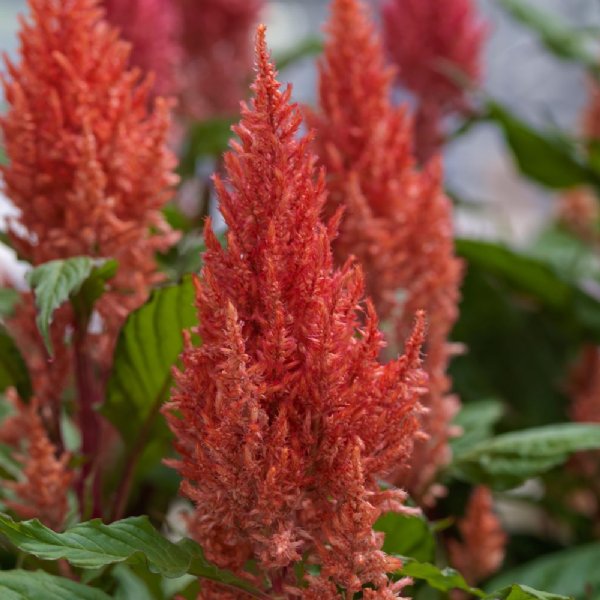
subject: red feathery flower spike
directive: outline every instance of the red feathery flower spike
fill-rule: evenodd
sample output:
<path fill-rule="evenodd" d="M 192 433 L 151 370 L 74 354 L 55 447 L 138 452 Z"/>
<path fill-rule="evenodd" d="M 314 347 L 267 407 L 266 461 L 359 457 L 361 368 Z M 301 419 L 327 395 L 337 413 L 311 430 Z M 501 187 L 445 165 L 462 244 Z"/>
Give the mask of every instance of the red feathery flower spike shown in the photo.
<path fill-rule="evenodd" d="M 252 557 L 271 580 L 272 590 L 299 597 L 290 566 L 304 556 L 321 564 L 321 577 L 312 579 L 308 598 L 337 598 L 336 583 L 351 594 L 370 581 L 380 594 L 393 593 L 386 575 L 398 562 L 381 551 L 382 539 L 371 527 L 384 510 L 405 510 L 402 490 L 381 490 L 376 480 L 408 459 L 418 430 L 419 397 L 426 382 L 419 356 L 424 327 L 422 315 L 407 342 L 405 355 L 383 367 L 377 359 L 383 343 L 372 304 L 359 308 L 364 286 L 361 270 L 348 263 L 340 270 L 334 269 L 330 243 L 336 232 L 337 219 L 324 226 L 319 217 L 326 198 L 323 172 L 316 176 L 309 138 L 297 138 L 302 116 L 290 101 L 291 87 L 281 91 L 265 45 L 265 27 L 259 28 L 257 42 L 257 74 L 251 106 L 243 106 L 241 123 L 233 129 L 239 138 L 225 158 L 228 182 L 215 178 L 222 212 L 229 227 L 227 249 L 221 248 L 208 222 L 206 229 L 207 250 L 201 279 L 196 280 L 201 348 L 193 348 L 189 339 L 182 357 L 184 370 L 176 373 L 177 387 L 165 411 L 181 458 L 171 463 L 185 479 L 181 491 L 197 506 L 191 529 L 211 560 L 238 571 Z"/>
<path fill-rule="evenodd" d="M 464 575 L 466 580 L 472 585 L 476 585 L 496 572 L 501 566 L 504 559 L 507 537 L 498 518 L 494 512 L 492 495 L 489 489 L 483 486 L 478 486 L 471 495 L 464 518 L 457 524 L 463 541 L 450 540 L 448 546 L 451 564 Z"/>
<path fill-rule="evenodd" d="M 28 405 L 23 404 L 18 398 L 14 390 L 9 390 L 8 396 L 15 410 L 15 414 L 7 418 L 0 426 L 0 441 L 14 449 L 14 457 L 22 466 L 22 480 L 2 482 L 3 489 L 13 494 L 5 500 L 6 506 L 24 519 L 36 518 L 52 529 L 59 530 L 63 527 L 68 510 L 68 500 L 67 495 L 75 474 L 67 467 L 71 456 L 67 453 L 56 456 L 56 448 L 49 440 L 39 413 L 39 402 L 33 398 Z"/>
<path fill-rule="evenodd" d="M 183 68 L 184 88 L 182 98 L 182 110 L 198 120 L 216 115 L 238 114 L 239 101 L 245 94 L 251 75 L 252 53 L 252 30 L 258 21 L 260 12 L 265 4 L 264 0 L 174 0 L 179 7 L 183 32 L 182 42 L 184 51 Z"/>
<path fill-rule="evenodd" d="M 107 19 L 121 30 L 122 37 L 132 43 L 131 64 L 139 67 L 144 73 L 153 73 L 155 77 L 154 89 L 158 94 L 167 95 L 178 93 L 177 79 L 181 56 L 181 48 L 178 42 L 179 28 L 179 15 L 173 0 L 104 0 Z"/>
<path fill-rule="evenodd" d="M 458 405 L 457 399 L 448 395 L 450 384 L 446 374 L 450 353 L 447 337 L 456 319 L 462 263 L 454 256 L 451 205 L 442 190 L 441 163 L 436 159 L 422 171 L 417 170 L 410 150 L 412 134 L 410 121 L 403 108 L 394 108 L 390 103 L 392 71 L 385 67 L 382 45 L 358 0 L 334 0 L 323 62 L 320 66 L 320 113 L 308 115 L 310 124 L 316 129 L 316 148 L 328 173 L 329 200 L 326 207 L 327 214 L 334 214 L 341 206 L 345 209 L 338 238 L 333 245 L 337 263 L 342 264 L 351 254 L 357 257 L 366 274 L 367 291 L 373 299 L 380 318 L 395 322 L 395 331 L 390 337 L 400 347 L 410 334 L 414 312 L 423 308 L 429 319 L 426 366 L 430 379 L 430 391 L 424 403 L 430 409 L 424 424 L 430 440 L 419 445 L 411 472 L 403 475 L 411 493 L 420 499 L 425 495 L 439 467 L 449 461 L 448 437 L 453 433 L 450 423 Z"/>
<path fill-rule="evenodd" d="M 398 70 L 399 83 L 413 92 L 417 97 L 419 105 L 417 116 L 417 147 L 419 156 L 425 160 L 434 152 L 440 141 L 439 121 L 446 113 L 466 108 L 465 85 L 479 82 L 481 75 L 482 46 L 486 35 L 486 26 L 477 18 L 474 0 L 387 0 L 383 9 L 383 23 L 388 51 Z"/>
<path fill-rule="evenodd" d="M 108 335 L 112 340 L 126 315 L 145 301 L 150 286 L 159 279 L 154 258 L 156 251 L 166 249 L 175 239 L 159 210 L 171 197 L 171 187 L 176 181 L 173 171 L 176 160 L 165 144 L 170 122 L 168 102 L 158 98 L 151 112 L 148 107 L 149 81 L 141 84 L 138 71 L 128 71 L 129 45 L 118 40 L 116 32 L 104 21 L 96 0 L 30 0 L 31 18 L 22 22 L 20 64 L 6 63 L 8 71 L 3 81 L 9 110 L 0 120 L 0 126 L 10 163 L 1 168 L 6 194 L 21 213 L 9 223 L 9 232 L 16 250 L 34 265 L 54 259 L 82 255 L 117 258 L 120 270 L 112 283 L 112 291 L 104 296 L 97 305 Z"/>

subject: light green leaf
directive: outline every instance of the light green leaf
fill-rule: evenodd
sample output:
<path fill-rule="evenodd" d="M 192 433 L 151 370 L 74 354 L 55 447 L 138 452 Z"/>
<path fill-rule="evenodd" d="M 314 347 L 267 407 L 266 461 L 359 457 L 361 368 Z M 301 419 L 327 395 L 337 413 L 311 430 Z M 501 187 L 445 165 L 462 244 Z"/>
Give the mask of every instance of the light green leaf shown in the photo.
<path fill-rule="evenodd" d="M 0 393 L 11 387 L 15 387 L 19 393 L 20 397 L 27 400 L 32 395 L 32 387 L 28 370 L 23 358 L 14 341 L 4 328 L 0 326 Z"/>
<path fill-rule="evenodd" d="M 568 597 L 538 590 L 524 585 L 514 585 L 494 592 L 486 596 L 486 600 L 570 600 Z"/>
<path fill-rule="evenodd" d="M 144 423 L 168 393 L 172 378 L 171 371 L 183 348 L 182 331 L 191 327 L 198 321 L 194 304 L 194 290 L 192 280 L 188 276 L 180 284 L 156 290 L 146 304 L 129 316 L 121 332 L 115 353 L 113 370 L 108 383 L 106 403 L 101 407 L 101 412 L 121 433 L 127 444 L 134 441 Z"/>
<path fill-rule="evenodd" d="M 383 549 L 386 553 L 405 556 L 423 562 L 433 560 L 435 551 L 435 540 L 429 524 L 424 518 L 416 516 L 408 516 L 395 513 L 387 513 L 378 519 L 374 527 L 375 530 L 385 533 Z"/>
<path fill-rule="evenodd" d="M 79 524 L 62 533 L 56 533 L 36 520 L 16 522 L 9 516 L 0 514 L 0 533 L 22 551 L 44 560 L 57 560 L 64 559 L 74 566 L 86 569 L 95 569 L 114 564 L 124 564 L 146 568 L 165 577 L 176 578 L 188 573 L 195 576 L 216 581 L 238 589 L 260 598 L 261 594 L 251 586 L 228 571 L 222 570 L 211 564 L 205 559 L 201 548 L 191 540 L 187 539 L 175 544 L 163 537 L 151 524 L 147 517 L 133 517 L 105 525 L 98 519 Z"/>
<path fill-rule="evenodd" d="M 504 411 L 503 404 L 496 400 L 485 400 L 464 405 L 459 413 L 453 422 L 462 429 L 462 434 L 450 441 L 454 456 L 463 453 L 470 448 L 488 438 L 492 436 L 494 425 L 502 418 Z"/>
<path fill-rule="evenodd" d="M 488 102 L 488 112 L 490 119 L 496 122 L 501 128 L 522 174 L 548 187 L 558 189 L 566 189 L 585 184 L 598 184 L 599 179 L 598 174 L 576 156 L 570 144 L 557 136 L 537 131 L 505 108 L 494 102 Z"/>
<path fill-rule="evenodd" d="M 89 310 L 90 306 L 102 292 L 104 282 L 115 274 L 116 268 L 116 261 L 97 260 L 84 256 L 61 260 L 56 260 L 45 263 L 35 268 L 27 274 L 27 280 L 33 291 L 38 311 L 37 322 L 38 328 L 50 354 L 52 349 L 49 331 L 54 311 L 70 298 L 74 298 L 81 290 L 81 296 L 77 299 L 76 308 Z"/>
<path fill-rule="evenodd" d="M 235 119 L 229 118 L 214 118 L 193 124 L 190 129 L 183 150 L 179 165 L 179 173 L 185 177 L 190 177 L 195 176 L 197 161 L 202 158 L 212 158 L 217 157 L 227 150 L 230 140 L 234 135 L 231 130 L 232 125 L 235 123 Z"/>
<path fill-rule="evenodd" d="M 600 73 L 594 36 L 590 34 L 569 28 L 558 16 L 533 6 L 530 2 L 525 2 L 521 0 L 500 0 L 500 4 L 517 20 L 537 33 L 543 44 L 558 57 L 564 60 L 572 60 L 580 63 L 587 67 L 596 75 Z"/>
<path fill-rule="evenodd" d="M 476 445 L 464 453 L 455 457 L 451 470 L 460 477 L 475 483 L 482 483 L 498 490 L 506 490 L 518 485 L 527 479 L 541 474 L 565 462 L 569 455 L 575 452 L 600 448 L 600 425 L 566 423 L 513 432 L 501 435 Z"/>
<path fill-rule="evenodd" d="M 113 598 L 116 600 L 155 600 L 155 596 L 150 591 L 142 579 L 135 574 L 130 568 L 122 564 L 116 566 L 112 572 L 112 576 L 117 582 L 117 588 Z"/>
<path fill-rule="evenodd" d="M 571 548 L 543 556 L 495 577 L 485 588 L 492 589 L 507 586 L 516 581 L 535 588 L 552 590 L 556 593 L 574 597 L 578 599 L 595 598 L 600 594 L 600 571 L 597 566 L 600 562 L 600 543 L 593 543 L 582 546 Z"/>
<path fill-rule="evenodd" d="M 281 71 L 295 64 L 300 61 L 314 56 L 320 54 L 323 50 L 323 43 L 322 39 L 316 36 L 309 36 L 301 41 L 293 47 L 275 56 L 274 60 L 278 70 Z"/>
<path fill-rule="evenodd" d="M 416 580 L 420 580 L 424 581 L 431 587 L 439 591 L 448 592 L 454 589 L 459 589 L 481 598 L 485 597 L 485 593 L 478 589 L 468 585 L 461 574 L 449 567 L 443 568 L 439 568 L 432 564 L 419 562 L 407 557 L 400 557 L 404 563 L 399 573 L 401 576 L 408 576 Z"/>
<path fill-rule="evenodd" d="M 110 600 L 109 596 L 100 590 L 89 587 L 65 578 L 57 577 L 41 571 L 34 572 L 21 570 L 12 570 L 10 571 L 0 571 L 0 597 L 5 600 Z"/>

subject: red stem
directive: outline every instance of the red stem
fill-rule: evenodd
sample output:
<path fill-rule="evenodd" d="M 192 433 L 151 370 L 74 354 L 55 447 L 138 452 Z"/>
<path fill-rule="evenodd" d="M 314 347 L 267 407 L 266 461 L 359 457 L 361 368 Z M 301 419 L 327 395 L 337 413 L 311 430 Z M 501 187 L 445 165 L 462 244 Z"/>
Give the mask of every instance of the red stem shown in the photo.
<path fill-rule="evenodd" d="M 80 430 L 82 438 L 82 446 L 81 450 L 85 461 L 82 467 L 80 478 L 77 485 L 77 490 L 81 512 L 85 509 L 86 484 L 90 476 L 94 477 L 92 485 L 92 501 L 91 518 L 101 517 L 101 481 L 96 465 L 101 439 L 101 425 L 98 414 L 95 409 L 102 399 L 95 375 L 92 361 L 87 349 L 87 320 L 81 320 L 75 325 L 74 342 L 74 364 L 78 401 Z"/>

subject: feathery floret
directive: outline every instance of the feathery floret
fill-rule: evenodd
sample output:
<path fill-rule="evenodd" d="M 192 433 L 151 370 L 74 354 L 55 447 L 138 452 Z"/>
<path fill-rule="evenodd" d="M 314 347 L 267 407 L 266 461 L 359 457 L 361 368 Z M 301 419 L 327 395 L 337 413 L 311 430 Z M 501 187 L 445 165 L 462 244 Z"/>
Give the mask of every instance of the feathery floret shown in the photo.
<path fill-rule="evenodd" d="M 442 189 L 442 171 L 440 161 L 435 159 L 423 171 L 417 170 L 411 151 L 411 123 L 403 108 L 394 108 L 390 101 L 392 72 L 385 67 L 382 45 L 358 0 L 334 0 L 323 60 L 320 65 L 320 113 L 309 113 L 309 122 L 316 130 L 316 149 L 328 173 L 329 200 L 325 211 L 332 215 L 341 207 L 345 208 L 338 239 L 333 244 L 337 263 L 342 264 L 351 254 L 358 258 L 366 274 L 367 291 L 373 299 L 380 318 L 393 321 L 396 326 L 390 340 L 400 347 L 410 334 L 413 316 L 417 310 L 425 310 L 429 320 L 426 367 L 430 378 L 430 390 L 424 402 L 429 409 L 425 428 L 431 439 L 419 445 L 411 472 L 403 475 L 411 493 L 420 498 L 424 496 L 439 467 L 449 461 L 448 437 L 452 434 L 450 423 L 458 405 L 458 400 L 448 394 L 450 383 L 446 374 L 451 349 L 446 339 L 457 317 L 461 264 L 454 254 L 450 203 Z"/>
<path fill-rule="evenodd" d="M 13 449 L 15 458 L 22 468 L 22 478 L 16 481 L 3 481 L 4 490 L 10 494 L 5 500 L 6 506 L 24 519 L 36 518 L 52 529 L 60 530 L 64 524 L 68 509 L 68 499 L 67 495 L 75 474 L 67 467 L 71 456 L 66 452 L 57 457 L 57 450 L 48 437 L 39 413 L 39 403 L 34 397 L 27 406 L 19 400 L 14 390 L 9 390 L 8 396 L 16 412 L 0 425 L 0 441 Z"/>
<path fill-rule="evenodd" d="M 383 19 L 387 48 L 393 62 L 398 66 L 398 82 L 416 95 L 419 105 L 417 115 L 417 147 L 420 158 L 428 158 L 440 143 L 439 121 L 446 113 L 466 108 L 465 86 L 478 82 L 481 76 L 482 47 L 487 29 L 482 21 L 477 18 L 473 0 L 387 0 L 383 8 Z"/>
<path fill-rule="evenodd" d="M 264 0 L 174 0 L 179 7 L 183 29 L 182 38 L 184 52 L 183 69 L 184 88 L 182 96 L 182 109 L 196 120 L 216 115 L 238 114 L 239 100 L 244 97 L 251 76 L 252 54 L 252 30 L 264 5 Z"/>
<path fill-rule="evenodd" d="M 107 20 L 120 29 L 122 36 L 132 44 L 131 64 L 137 66 L 145 73 L 154 73 L 154 91 L 161 95 L 178 94 L 178 71 L 181 59 L 181 48 L 178 41 L 179 31 L 179 15 L 173 0 L 104 0 Z"/>
<path fill-rule="evenodd" d="M 290 102 L 291 88 L 281 90 L 267 52 L 264 27 L 260 27 L 257 40 L 257 74 L 251 106 L 243 106 L 241 123 L 233 129 L 239 138 L 225 158 L 228 181 L 215 178 L 222 212 L 229 227 L 226 250 L 221 247 L 207 223 L 203 276 L 196 283 L 201 348 L 193 348 L 188 335 L 182 371 L 176 373 L 177 386 L 165 411 L 181 458 L 171 463 L 185 479 L 181 491 L 197 506 L 192 530 L 212 561 L 238 570 L 252 557 L 271 579 L 272 589 L 279 592 L 294 585 L 292 564 L 305 556 L 321 565 L 321 577 L 312 581 L 312 589 L 345 587 L 350 595 L 369 581 L 381 590 L 389 589 L 386 573 L 398 563 L 381 551 L 382 538 L 371 527 L 384 510 L 403 510 L 404 492 L 394 489 L 382 491 L 375 480 L 408 459 L 418 428 L 419 397 L 426 382 L 419 357 L 424 325 L 421 316 L 401 358 L 384 367 L 376 360 L 383 344 L 372 304 L 361 305 L 363 282 L 361 270 L 349 263 L 336 271 L 329 246 L 337 227 L 337 217 L 324 226 L 319 217 L 326 198 L 323 172 L 317 175 L 308 137 L 297 138 L 302 116 Z"/>
<path fill-rule="evenodd" d="M 493 509 L 493 498 L 489 489 L 483 486 L 478 486 L 473 492 L 469 500 L 465 516 L 457 525 L 463 541 L 450 540 L 448 546 L 451 563 L 465 578 L 471 585 L 475 585 L 492 575 L 500 568 L 504 559 L 507 537 L 498 518 Z"/>

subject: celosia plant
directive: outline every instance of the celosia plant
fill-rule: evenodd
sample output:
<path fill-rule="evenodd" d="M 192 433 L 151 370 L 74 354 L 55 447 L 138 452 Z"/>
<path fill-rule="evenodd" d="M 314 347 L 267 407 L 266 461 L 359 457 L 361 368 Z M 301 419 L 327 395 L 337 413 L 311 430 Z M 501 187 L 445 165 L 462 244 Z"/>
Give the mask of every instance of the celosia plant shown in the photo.
<path fill-rule="evenodd" d="M 198 119 L 219 115 L 237 114 L 240 99 L 244 97 L 251 75 L 252 53 L 252 31 L 258 19 L 265 0 L 172 0 L 179 8 L 182 26 L 182 43 L 184 52 L 182 68 L 183 87 L 181 104 L 183 112 L 189 116 Z"/>
<path fill-rule="evenodd" d="M 453 539 L 448 541 L 448 548 L 452 565 L 460 570 L 470 584 L 475 585 L 496 572 L 500 567 L 504 559 L 507 537 L 498 518 L 493 509 L 493 500 L 490 490 L 483 486 L 478 486 L 472 493 L 468 503 L 465 515 L 458 523 L 458 528 L 463 541 Z"/>
<path fill-rule="evenodd" d="M 405 511 L 403 490 L 380 490 L 376 480 L 408 460 L 418 431 L 419 400 L 426 382 L 418 357 L 423 334 L 423 317 L 406 341 L 406 354 L 384 367 L 377 360 L 383 341 L 371 303 L 358 308 L 364 288 L 360 269 L 349 263 L 335 270 L 329 244 L 336 233 L 337 217 L 324 226 L 318 218 L 326 199 L 324 174 L 315 172 L 315 158 L 309 151 L 310 138 L 296 138 L 302 120 L 296 107 L 290 104 L 291 88 L 281 91 L 266 49 L 264 28 L 259 29 L 257 42 L 257 73 L 251 105 L 243 108 L 241 123 L 233 129 L 239 138 L 225 158 L 228 181 L 216 180 L 223 215 L 228 225 L 227 249 L 222 248 L 207 224 L 205 265 L 196 285 L 201 348 L 194 348 L 188 335 L 182 371 L 177 373 L 177 388 L 165 411 L 181 458 L 171 463 L 183 476 L 182 492 L 195 503 L 195 513 L 190 528 L 212 561 L 238 571 L 251 559 L 270 580 L 270 591 L 287 597 L 338 598 L 338 584 L 352 594 L 369 582 L 376 588 L 364 591 L 364 598 L 391 598 L 403 583 L 389 583 L 386 573 L 398 567 L 400 561 L 381 552 L 382 537 L 371 528 L 383 510 Z M 304 557 L 320 566 L 320 576 L 311 576 L 308 592 L 300 591 L 292 566 Z"/>
<path fill-rule="evenodd" d="M 461 265 L 454 255 L 451 204 L 442 189 L 442 174 L 439 161 L 435 160 L 422 171 L 417 169 L 411 151 L 412 127 L 404 108 L 394 108 L 390 102 L 392 71 L 385 68 L 382 45 L 358 0 L 334 0 L 323 62 L 320 66 L 320 113 L 309 113 L 309 121 L 317 130 L 315 145 L 328 174 L 329 199 L 326 207 L 329 215 L 344 207 L 339 236 L 333 245 L 337 262 L 342 265 L 351 254 L 358 258 L 367 276 L 367 292 L 373 297 L 379 317 L 392 322 L 393 334 L 389 336 L 395 347 L 401 346 L 409 336 L 415 311 L 425 309 L 429 321 L 425 364 L 430 380 L 430 390 L 424 401 L 429 410 L 424 424 L 431 438 L 418 446 L 411 472 L 402 474 L 412 493 L 421 498 L 427 495 L 438 469 L 449 461 L 448 437 L 452 434 L 451 422 L 458 407 L 457 399 L 449 394 L 450 386 L 446 373 L 451 353 L 448 337 L 457 316 Z"/>
<path fill-rule="evenodd" d="M 132 43 L 131 63 L 146 73 L 153 73 L 155 80 L 154 88 L 158 94 L 176 94 L 178 90 L 179 71 L 182 51 L 179 43 L 180 23 L 176 4 L 171 0 L 104 0 L 106 18 L 120 30 L 122 37 Z"/>
<path fill-rule="evenodd" d="M 474 0 L 445 0 L 442 5 L 438 0 L 387 0 L 383 7 L 383 21 L 387 47 L 391 58 L 398 68 L 398 82 L 415 94 L 417 100 L 416 123 L 416 147 L 420 158 L 424 160 L 430 157 L 443 141 L 443 134 L 440 128 L 443 117 L 451 112 L 468 110 L 468 104 L 465 89 L 479 82 L 481 75 L 482 45 L 485 38 L 486 28 L 477 16 Z"/>
<path fill-rule="evenodd" d="M 113 290 L 102 298 L 98 306 L 108 338 L 106 353 L 110 352 L 116 334 L 126 315 L 146 300 L 151 285 L 160 280 L 153 254 L 170 246 L 176 238 L 165 223 L 159 210 L 171 197 L 170 187 L 177 181 L 172 171 L 176 160 L 165 144 L 169 126 L 168 102 L 158 98 L 152 110 L 148 109 L 148 82 L 141 81 L 138 73 L 128 70 L 129 48 L 101 18 L 102 12 L 94 0 L 31 0 L 31 19 L 23 24 L 19 65 L 8 62 L 4 86 L 9 109 L 0 124 L 10 162 L 2 168 L 5 193 L 21 213 L 8 224 L 11 240 L 21 256 L 35 266 L 53 259 L 82 255 L 117 258 L 120 270 L 112 283 Z"/>

